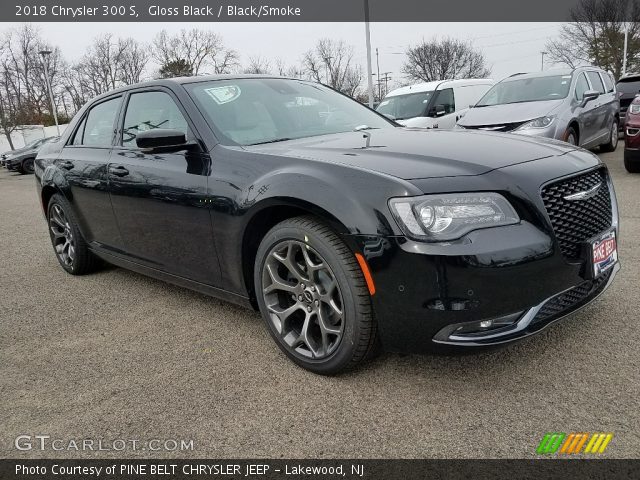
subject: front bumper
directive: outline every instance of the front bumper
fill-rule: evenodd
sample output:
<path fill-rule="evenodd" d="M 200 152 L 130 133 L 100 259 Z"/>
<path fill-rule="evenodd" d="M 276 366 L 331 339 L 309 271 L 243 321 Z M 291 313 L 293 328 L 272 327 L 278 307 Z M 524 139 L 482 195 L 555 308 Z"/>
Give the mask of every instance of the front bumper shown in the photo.
<path fill-rule="evenodd" d="M 438 350 L 445 345 L 474 347 L 506 343 L 530 336 L 592 301 L 609 287 L 620 267 L 617 263 L 600 277 L 592 278 L 590 257 L 585 253 L 579 259 L 568 260 L 562 252 L 541 205 L 537 217 L 523 218 L 519 224 L 471 232 L 463 241 L 444 244 L 415 242 L 399 236 L 389 237 L 354 236 L 358 248 L 367 260 L 376 288 L 372 301 L 382 343 L 385 350 L 400 352 L 422 352 Z M 456 334 L 459 326 L 471 326 L 490 320 L 498 325 L 484 331 L 472 330 L 472 335 Z M 618 234 L 617 206 L 613 189 L 610 184 L 613 219 L 612 229 Z M 525 166 L 508 167 L 511 171 L 524 170 Z M 554 158 L 547 161 L 563 166 Z"/>
<path fill-rule="evenodd" d="M 21 160 L 19 159 L 9 159 L 5 160 L 5 166 L 8 170 L 12 171 L 16 171 L 20 169 L 21 167 Z"/>

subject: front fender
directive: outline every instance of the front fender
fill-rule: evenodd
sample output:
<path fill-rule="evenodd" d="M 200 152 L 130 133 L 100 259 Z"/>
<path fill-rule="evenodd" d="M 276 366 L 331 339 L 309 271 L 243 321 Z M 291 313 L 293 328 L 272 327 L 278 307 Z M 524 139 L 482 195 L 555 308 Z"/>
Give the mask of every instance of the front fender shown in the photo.
<path fill-rule="evenodd" d="M 247 213 L 243 217 L 246 224 L 263 209 L 279 203 L 297 205 L 325 212 L 336 219 L 345 228 L 343 233 L 386 236 L 400 233 L 390 215 L 387 202 L 390 197 L 421 194 L 414 186 L 400 180 L 365 174 L 361 171 L 352 172 L 346 171 L 341 175 L 332 171 L 335 165 L 324 165 L 323 168 L 310 168 L 302 172 L 297 168 L 284 168 L 261 177 L 244 191 L 244 201 L 238 206 Z"/>

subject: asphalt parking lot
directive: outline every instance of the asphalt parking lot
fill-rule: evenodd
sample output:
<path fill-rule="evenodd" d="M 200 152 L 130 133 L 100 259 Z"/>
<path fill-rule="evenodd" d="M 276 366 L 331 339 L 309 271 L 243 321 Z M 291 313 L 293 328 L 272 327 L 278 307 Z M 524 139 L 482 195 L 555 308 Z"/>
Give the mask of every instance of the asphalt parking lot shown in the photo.
<path fill-rule="evenodd" d="M 534 458 L 537 445 L 545 432 L 614 432 L 614 438 L 603 456 L 634 459 L 640 450 L 640 330 L 639 326 L 640 296 L 640 175 L 627 174 L 622 165 L 622 143 L 616 152 L 602 156 L 612 172 L 621 210 L 620 257 L 624 265 L 614 284 L 596 303 L 528 340 L 497 351 L 453 357 L 384 355 L 354 372 L 331 379 L 310 374 L 288 361 L 269 337 L 257 313 L 114 267 L 85 277 L 72 277 L 62 270 L 55 259 L 36 196 L 33 177 L 0 171 L 0 457 L 110 457 L 311 458 L 322 457 L 399 458 Z M 192 451 L 110 451 L 96 452 L 16 450 L 13 441 L 19 434 L 46 435 L 61 439 L 183 439 L 195 441 Z"/>

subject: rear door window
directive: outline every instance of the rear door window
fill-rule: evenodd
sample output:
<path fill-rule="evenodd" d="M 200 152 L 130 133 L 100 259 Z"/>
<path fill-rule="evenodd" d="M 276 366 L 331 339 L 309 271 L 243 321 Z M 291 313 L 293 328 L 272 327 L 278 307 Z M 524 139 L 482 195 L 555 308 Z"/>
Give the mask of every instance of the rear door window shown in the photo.
<path fill-rule="evenodd" d="M 118 97 L 103 102 L 91 108 L 88 114 L 82 122 L 74 138 L 73 144 L 78 145 L 98 147 L 110 147 L 112 143 L 114 131 L 115 121 L 119 111 L 122 98 Z"/>
<path fill-rule="evenodd" d="M 587 75 L 590 81 L 592 88 L 602 94 L 606 93 L 605 92 L 604 86 L 600 76 L 597 72 L 593 71 L 589 71 L 588 70 Z"/>
<path fill-rule="evenodd" d="M 614 84 L 611 76 L 607 73 L 601 73 L 601 76 L 604 82 L 605 88 L 607 93 L 610 93 L 614 91 Z"/>

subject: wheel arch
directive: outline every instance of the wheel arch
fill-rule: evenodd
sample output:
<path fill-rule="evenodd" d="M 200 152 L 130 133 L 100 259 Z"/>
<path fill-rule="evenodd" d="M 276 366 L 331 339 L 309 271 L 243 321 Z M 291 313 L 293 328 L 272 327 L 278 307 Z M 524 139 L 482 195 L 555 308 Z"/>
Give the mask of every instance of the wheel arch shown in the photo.
<path fill-rule="evenodd" d="M 349 230 L 342 220 L 324 208 L 306 200 L 290 197 L 275 197 L 266 199 L 251 209 L 244 230 L 241 245 L 241 260 L 243 281 L 253 307 L 257 309 L 253 280 L 256 255 L 259 245 L 269 231 L 277 224 L 288 219 L 306 215 L 315 217 L 320 221 L 326 224 L 343 238 L 351 250 L 355 252 L 356 248 L 355 242 L 349 241 Z"/>

